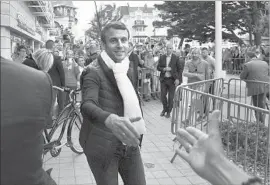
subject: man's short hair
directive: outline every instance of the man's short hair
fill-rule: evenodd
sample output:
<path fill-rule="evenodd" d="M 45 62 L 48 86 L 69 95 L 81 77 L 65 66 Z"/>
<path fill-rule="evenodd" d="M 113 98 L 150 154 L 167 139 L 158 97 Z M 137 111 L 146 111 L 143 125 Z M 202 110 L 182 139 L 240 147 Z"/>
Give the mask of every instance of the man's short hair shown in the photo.
<path fill-rule="evenodd" d="M 102 29 L 101 34 L 101 41 L 104 43 L 106 43 L 106 35 L 109 29 L 112 28 L 118 30 L 127 30 L 128 34 L 128 40 L 130 36 L 130 35 L 129 31 L 124 23 L 117 21 L 115 22 L 111 22 L 109 23 Z"/>
<path fill-rule="evenodd" d="M 200 50 L 204 51 L 204 50 L 208 51 L 208 48 L 204 47 Z"/>
<path fill-rule="evenodd" d="M 45 45 L 46 49 L 53 49 L 54 41 L 53 40 L 49 40 L 47 41 L 46 41 Z"/>

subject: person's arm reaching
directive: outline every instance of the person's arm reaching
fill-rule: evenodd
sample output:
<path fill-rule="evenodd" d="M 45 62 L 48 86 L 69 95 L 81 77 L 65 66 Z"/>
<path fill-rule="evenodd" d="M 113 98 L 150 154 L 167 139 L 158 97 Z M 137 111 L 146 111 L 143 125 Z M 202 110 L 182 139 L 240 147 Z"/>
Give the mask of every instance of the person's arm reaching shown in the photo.
<path fill-rule="evenodd" d="M 185 131 L 185 129 L 179 129 L 177 132 L 177 139 L 186 151 L 177 149 L 177 153 L 186 161 L 187 161 L 196 173 L 203 178 L 207 180 L 214 185 L 242 185 L 247 182 L 252 178 L 233 163 L 228 160 L 225 155 L 223 150 L 219 128 L 220 116 L 220 111 L 214 111 L 210 117 L 209 122 L 209 135 L 196 128 L 192 127 L 187 127 Z M 261 183 L 260 179 L 257 179 L 257 182 L 251 185 L 257 185 Z"/>

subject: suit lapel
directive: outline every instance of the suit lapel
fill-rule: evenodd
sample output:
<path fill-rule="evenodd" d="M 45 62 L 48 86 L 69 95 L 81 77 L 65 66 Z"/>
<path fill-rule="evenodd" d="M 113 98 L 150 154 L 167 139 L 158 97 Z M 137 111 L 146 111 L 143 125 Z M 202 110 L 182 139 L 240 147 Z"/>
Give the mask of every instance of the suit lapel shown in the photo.
<path fill-rule="evenodd" d="M 172 65 L 173 55 L 172 53 L 170 61 L 168 65 L 170 68 Z"/>

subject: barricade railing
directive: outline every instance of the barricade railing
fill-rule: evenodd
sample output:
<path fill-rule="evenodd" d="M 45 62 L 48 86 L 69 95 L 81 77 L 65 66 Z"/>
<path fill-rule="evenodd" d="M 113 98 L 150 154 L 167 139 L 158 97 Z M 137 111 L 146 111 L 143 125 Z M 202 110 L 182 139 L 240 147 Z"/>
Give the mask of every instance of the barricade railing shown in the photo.
<path fill-rule="evenodd" d="M 265 185 L 270 183 L 270 164 L 269 160 L 270 152 L 270 124 L 269 110 L 246 104 L 239 101 L 232 100 L 227 97 L 222 97 L 222 93 L 219 92 L 211 94 L 204 89 L 203 86 L 207 86 L 211 80 L 199 82 L 185 85 L 186 86 L 179 86 L 176 91 L 174 101 L 174 105 L 172 119 L 172 132 L 174 135 L 178 128 L 185 128 L 188 126 L 193 126 L 207 133 L 208 129 L 209 112 L 205 112 L 205 102 L 211 106 L 210 102 L 214 103 L 213 108 L 221 111 L 220 124 L 223 148 L 229 159 L 233 161 L 251 175 L 255 175 L 261 177 L 263 180 Z M 252 119 L 252 114 L 253 112 L 261 113 L 264 117 L 265 122 L 261 122 L 257 119 Z M 176 152 L 171 161 L 172 163 L 178 154 Z M 217 82 L 217 78 L 211 81 L 213 82 Z M 218 89 L 223 89 L 223 85 Z M 223 83 L 221 79 L 220 83 Z"/>
<path fill-rule="evenodd" d="M 224 94 L 225 97 L 231 100 L 243 103 L 252 105 L 256 107 L 264 108 L 269 109 L 270 102 L 269 99 L 269 88 L 270 82 L 266 82 L 251 80 L 244 80 L 233 78 L 228 81 L 227 94 Z M 260 113 L 254 112 L 253 117 L 255 119 L 259 119 L 259 121 L 263 121 L 261 120 L 264 119 Z"/>
<path fill-rule="evenodd" d="M 231 58 L 227 59 L 223 59 L 223 70 L 224 70 L 229 74 L 240 74 L 242 70 L 242 65 L 245 61 L 245 58 Z"/>
<path fill-rule="evenodd" d="M 186 112 L 189 108 L 190 103 L 191 105 L 191 100 L 193 100 L 194 107 L 196 107 L 196 111 L 201 113 L 204 112 L 208 114 L 210 110 L 214 110 L 216 107 L 214 100 L 210 100 L 206 99 L 205 100 L 203 96 L 197 99 L 190 94 L 190 93 L 185 96 L 184 97 L 180 88 L 185 87 L 203 92 L 209 93 L 218 96 L 222 96 L 222 94 L 224 87 L 224 80 L 223 78 L 219 78 L 217 79 L 213 79 L 182 85 L 178 86 L 176 89 L 174 97 L 174 106 L 173 111 L 171 132 L 174 134 L 179 127 L 178 123 L 179 123 L 178 117 L 173 116 L 175 115 L 180 111 L 179 108 L 179 104 L 180 102 L 184 103 Z"/>

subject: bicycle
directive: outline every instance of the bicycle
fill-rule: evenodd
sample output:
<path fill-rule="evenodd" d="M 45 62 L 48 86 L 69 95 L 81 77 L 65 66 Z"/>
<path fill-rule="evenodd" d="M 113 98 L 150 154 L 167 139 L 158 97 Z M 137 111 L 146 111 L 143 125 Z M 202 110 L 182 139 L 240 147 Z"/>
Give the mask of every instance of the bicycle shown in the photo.
<path fill-rule="evenodd" d="M 78 104 L 80 104 L 76 101 L 77 93 L 81 90 L 74 90 L 67 88 L 62 88 L 55 86 L 52 87 L 55 89 L 60 90 L 60 91 L 69 93 L 69 103 L 67 104 L 53 123 L 52 127 L 48 132 L 48 129 L 44 129 L 44 138 L 45 142 L 43 150 L 43 155 L 50 151 L 50 153 L 52 157 L 56 157 L 60 154 L 62 147 L 66 145 L 68 147 L 74 152 L 78 154 L 82 154 L 83 150 L 79 143 L 79 133 L 81 128 L 82 122 L 82 117 L 79 108 Z M 63 143 L 61 143 L 63 136 L 66 131 L 67 133 L 67 141 Z M 74 138 L 74 134 L 78 134 L 77 137 Z M 66 128 L 68 124 L 68 128 L 66 130 Z M 62 130 L 57 130 L 58 128 Z"/>

